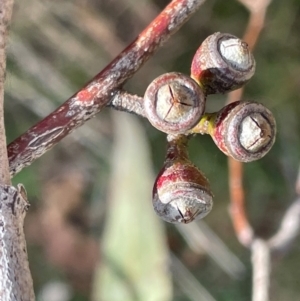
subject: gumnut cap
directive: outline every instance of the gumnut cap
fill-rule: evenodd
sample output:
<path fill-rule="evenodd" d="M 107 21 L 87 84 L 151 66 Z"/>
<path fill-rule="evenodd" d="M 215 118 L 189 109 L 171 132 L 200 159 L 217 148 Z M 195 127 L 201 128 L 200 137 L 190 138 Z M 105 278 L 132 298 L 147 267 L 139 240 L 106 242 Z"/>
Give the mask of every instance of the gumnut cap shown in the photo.
<path fill-rule="evenodd" d="M 211 211 L 213 204 L 213 198 L 208 181 L 204 175 L 200 172 L 198 168 L 191 163 L 184 164 L 177 162 L 177 163 L 164 167 L 163 169 L 156 179 L 153 190 L 153 203 L 156 213 L 164 220 L 171 223 L 188 223 L 203 218 Z"/>
<path fill-rule="evenodd" d="M 276 124 L 275 119 L 270 111 L 261 104 L 254 102 L 243 102 L 239 101 L 228 105 L 219 112 L 215 122 L 215 128 L 212 136 L 214 141 L 221 151 L 238 161 L 245 162 L 249 162 L 260 159 L 266 155 L 272 147 L 275 141 L 276 135 Z"/>
<path fill-rule="evenodd" d="M 255 60 L 246 42 L 245 42 L 230 34 L 217 32 L 205 39 L 196 52 L 191 65 L 191 77 L 195 79 L 204 89 L 206 94 L 225 93 L 241 87 L 247 83 L 254 74 L 255 70 Z"/>
<path fill-rule="evenodd" d="M 160 76 L 151 82 L 146 91 L 144 97 L 144 108 L 146 116 L 152 125 L 159 130 L 168 134 L 175 134 L 184 133 L 195 125 L 200 119 L 204 112 L 205 106 L 205 94 L 196 82 L 188 76 L 177 72 L 171 72 Z"/>

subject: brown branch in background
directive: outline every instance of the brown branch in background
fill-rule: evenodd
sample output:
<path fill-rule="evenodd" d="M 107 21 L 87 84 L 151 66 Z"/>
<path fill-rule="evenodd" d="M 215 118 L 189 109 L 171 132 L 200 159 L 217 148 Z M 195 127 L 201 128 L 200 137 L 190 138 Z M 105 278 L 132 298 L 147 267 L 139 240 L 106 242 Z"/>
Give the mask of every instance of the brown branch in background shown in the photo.
<path fill-rule="evenodd" d="M 138 37 L 138 38 L 124 50 L 104 69 L 84 87 L 70 98 L 61 106 L 14 141 L 8 147 L 8 151 L 11 177 L 25 167 L 29 165 L 76 128 L 82 125 L 102 109 L 109 102 L 116 92 L 153 54 L 171 35 L 176 32 L 191 15 L 203 4 L 204 0 L 174 0 L 162 11 Z"/>
<path fill-rule="evenodd" d="M 229 157 L 228 159 L 228 163 L 230 199 L 231 202 L 230 207 L 230 213 L 233 223 L 234 228 L 238 239 L 241 244 L 247 247 L 250 247 L 254 235 L 253 230 L 248 220 L 245 207 L 245 193 L 243 187 L 243 163 L 235 160 Z"/>
<path fill-rule="evenodd" d="M 269 301 L 270 274 L 271 270 L 271 252 L 280 252 L 287 251 L 298 235 L 300 230 L 300 199 L 295 200 L 286 211 L 281 222 L 279 229 L 271 238 L 266 241 L 255 237 L 253 230 L 248 220 L 245 207 L 245 195 L 243 185 L 243 164 L 230 158 L 228 159 L 229 171 L 229 183 L 231 202 L 230 212 L 236 234 L 241 244 L 251 249 L 253 273 L 252 282 L 252 301 Z M 243 39 L 248 43 L 249 47 L 253 50 L 263 27 L 267 8 L 271 1 L 269 0 L 262 1 L 258 0 L 238 0 L 242 3 L 250 10 L 250 19 Z M 230 93 L 228 99 L 228 103 L 235 101 L 240 99 L 244 90 L 242 89 Z M 299 171 L 295 186 L 296 193 L 300 195 L 300 173 Z"/>
<path fill-rule="evenodd" d="M 261 32 L 264 26 L 267 9 L 272 0 L 237 0 L 240 2 L 249 10 L 250 14 L 250 18 L 246 28 L 244 36 L 244 40 L 248 43 L 249 47 L 253 50 L 255 46 Z"/>
<path fill-rule="evenodd" d="M 253 276 L 252 295 L 252 301 L 268 301 L 269 299 L 270 274 L 271 270 L 271 260 L 270 249 L 266 241 L 256 238 L 253 242 L 251 247 L 252 255 Z"/>
<path fill-rule="evenodd" d="M 298 168 L 298 173 L 296 182 L 295 186 L 295 190 L 298 196 L 300 196 L 300 165 Z"/>
<path fill-rule="evenodd" d="M 241 244 L 247 247 L 250 247 L 254 236 L 253 230 L 248 220 L 245 207 L 245 195 L 243 185 L 243 163 L 237 161 L 231 158 L 228 158 L 229 178 L 230 202 L 230 214 L 237 237 Z M 243 40 L 248 43 L 250 49 L 253 51 L 264 25 L 265 17 L 267 8 L 271 0 L 254 0 L 256 1 L 248 0 L 238 0 L 250 11 L 250 18 L 244 35 Z M 232 92 L 228 96 L 227 103 L 230 103 L 242 99 L 243 89 L 242 88 Z"/>

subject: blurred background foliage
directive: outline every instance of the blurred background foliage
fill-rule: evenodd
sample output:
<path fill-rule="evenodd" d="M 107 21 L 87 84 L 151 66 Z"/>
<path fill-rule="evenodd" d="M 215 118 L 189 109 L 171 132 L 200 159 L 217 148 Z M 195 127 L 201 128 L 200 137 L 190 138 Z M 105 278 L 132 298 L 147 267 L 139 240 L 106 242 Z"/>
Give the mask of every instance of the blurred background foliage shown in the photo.
<path fill-rule="evenodd" d="M 27 215 L 25 227 L 31 268 L 38 300 L 148 300 L 251 300 L 251 272 L 250 253 L 237 242 L 228 213 L 229 195 L 226 157 L 215 147 L 209 136 L 196 137 L 190 142 L 189 152 L 194 163 L 201 168 L 210 180 L 215 197 L 214 209 L 203 221 L 180 227 L 162 222 L 154 215 L 151 206 L 151 189 L 155 176 L 163 164 L 165 153 L 165 135 L 152 128 L 148 122 L 124 113 L 104 109 L 98 116 L 75 131 L 40 159 L 14 177 L 14 183 L 24 183 L 32 205 Z M 30 0 L 24 1 L 16 0 L 9 40 L 5 104 L 5 119 L 8 143 L 14 139 L 65 101 L 111 61 L 161 10 L 170 1 L 146 0 L 141 1 L 123 0 L 74 0 L 70 1 Z M 270 153 L 263 160 L 245 165 L 245 184 L 248 212 L 253 226 L 260 236 L 269 237 L 277 228 L 285 210 L 296 197 L 295 186 L 300 158 L 300 109 L 299 102 L 300 80 L 300 2 L 296 0 L 274 0 L 269 7 L 265 27 L 254 54 L 257 62 L 256 74 L 245 89 L 244 99 L 262 102 L 275 114 L 278 127 L 277 141 Z M 248 20 L 248 13 L 238 1 L 211 0 L 206 2 L 200 9 L 149 61 L 126 85 L 126 89 L 142 96 L 146 87 L 156 76 L 169 71 L 188 73 L 194 52 L 206 37 L 216 31 L 226 32 L 242 37 Z M 298 240 L 286 256 L 273 258 L 271 289 L 271 300 L 298 300 L 300 291 L 300 244 Z M 226 95 L 208 97 L 207 111 L 216 111 L 224 105 Z"/>

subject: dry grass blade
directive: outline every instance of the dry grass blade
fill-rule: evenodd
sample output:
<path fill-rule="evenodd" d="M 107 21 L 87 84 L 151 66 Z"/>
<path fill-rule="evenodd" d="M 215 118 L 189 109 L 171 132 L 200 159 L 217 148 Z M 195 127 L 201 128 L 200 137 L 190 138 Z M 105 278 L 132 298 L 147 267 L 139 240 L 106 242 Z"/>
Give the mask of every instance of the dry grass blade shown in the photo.
<path fill-rule="evenodd" d="M 197 223 L 193 223 L 186 225 L 177 225 L 177 229 L 182 235 L 192 250 L 196 253 L 203 252 L 203 251 L 215 261 L 221 269 L 231 277 L 235 279 L 239 279 L 243 275 L 245 271 L 245 267 L 241 261 L 233 254 L 223 242 L 209 227 L 205 222 L 198 221 Z"/>
<path fill-rule="evenodd" d="M 174 279 L 176 283 L 184 293 L 188 296 L 190 300 L 195 301 L 216 301 L 216 300 L 207 290 L 189 271 L 181 261 L 180 259 L 173 254 L 171 257 L 172 259 L 172 269 L 174 277 Z"/>

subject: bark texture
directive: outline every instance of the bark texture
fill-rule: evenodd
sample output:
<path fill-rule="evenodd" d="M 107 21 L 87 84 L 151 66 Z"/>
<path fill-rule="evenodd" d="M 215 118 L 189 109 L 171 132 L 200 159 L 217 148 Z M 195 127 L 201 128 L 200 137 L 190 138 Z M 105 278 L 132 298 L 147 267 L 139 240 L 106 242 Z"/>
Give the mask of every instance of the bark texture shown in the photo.
<path fill-rule="evenodd" d="M 6 67 L 6 48 L 9 25 L 12 13 L 13 4 L 13 0 L 0 0 L 0 301 L 30 301 L 34 300 L 33 285 L 27 257 L 26 244 L 23 227 L 23 224 L 26 211 L 29 206 L 27 200 L 26 191 L 22 185 L 18 185 L 17 189 L 11 185 L 11 181 L 6 146 L 6 140 L 3 109 L 4 99 L 4 87 Z"/>
<path fill-rule="evenodd" d="M 24 217 L 29 206 L 27 199 L 26 192 L 23 186 L 19 184 L 17 189 L 11 186 L 5 185 L 0 185 L 0 270 L 0 301 L 30 301 L 34 299 L 33 285 L 27 257 L 26 243 L 23 228 Z"/>

